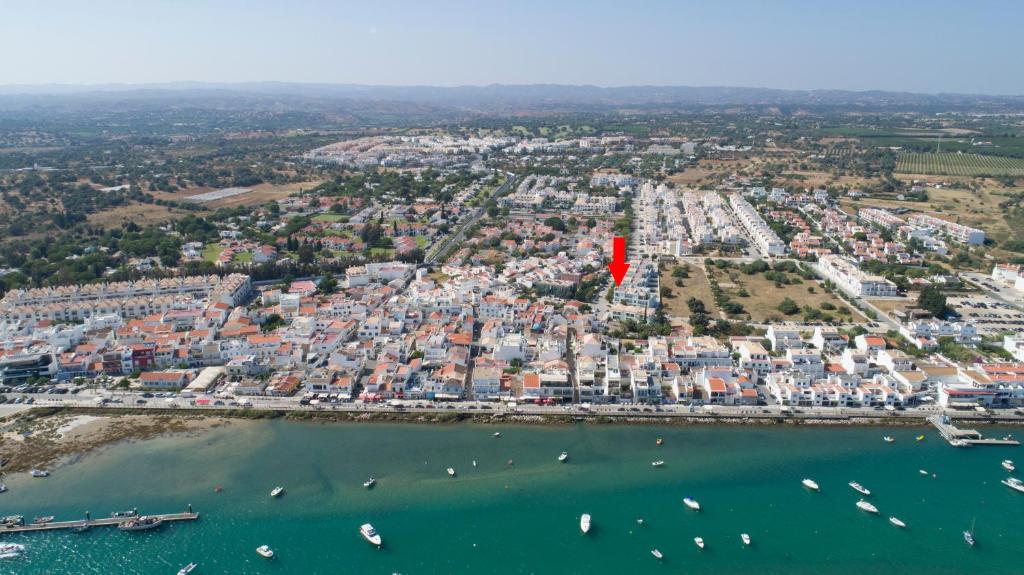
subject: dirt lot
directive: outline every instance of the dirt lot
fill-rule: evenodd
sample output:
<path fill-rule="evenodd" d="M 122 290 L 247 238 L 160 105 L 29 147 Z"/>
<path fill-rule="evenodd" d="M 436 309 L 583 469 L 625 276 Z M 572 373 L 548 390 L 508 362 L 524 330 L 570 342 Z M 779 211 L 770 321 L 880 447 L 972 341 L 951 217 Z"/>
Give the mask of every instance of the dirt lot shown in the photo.
<path fill-rule="evenodd" d="M 712 294 L 706 277 L 701 265 L 689 264 L 690 277 L 682 279 L 683 287 L 676 287 L 675 279 L 672 275 L 673 265 L 669 264 L 661 274 L 661 285 L 670 287 L 675 297 L 669 298 L 663 298 L 662 302 L 669 316 L 680 317 L 689 317 L 691 314 L 686 304 L 687 300 L 692 296 L 703 301 L 710 315 L 717 318 L 719 313 Z"/>
<path fill-rule="evenodd" d="M 858 320 L 866 319 L 858 312 L 834 295 L 827 293 L 818 282 L 803 279 L 801 284 L 783 285 L 779 288 L 762 274 L 749 275 L 734 269 L 725 270 L 713 268 L 710 273 L 718 281 L 719 285 L 730 297 L 732 301 L 743 305 L 752 320 L 758 322 L 774 319 L 785 319 L 784 315 L 776 308 L 787 297 L 795 301 L 800 307 L 809 306 L 831 315 L 838 319 L 852 317 Z M 835 310 L 826 310 L 821 308 L 821 304 L 826 302 L 841 310 L 845 308 L 850 309 L 852 315 L 842 314 Z M 738 294 L 744 289 L 749 295 L 743 298 Z M 814 293 L 809 292 L 807 288 L 814 288 Z M 793 274 L 786 274 L 792 278 L 798 277 Z"/>
<path fill-rule="evenodd" d="M 133 222 L 141 226 L 153 224 L 159 224 L 171 220 L 179 219 L 189 214 L 201 215 L 205 212 L 190 211 L 149 204 L 141 204 L 137 203 L 111 210 L 107 210 L 89 215 L 88 220 L 90 224 L 108 227 L 118 227 L 129 222 Z"/>
<path fill-rule="evenodd" d="M 315 187 L 320 184 L 322 180 L 277 185 L 273 184 L 261 184 L 251 187 L 252 191 L 247 193 L 229 197 L 205 203 L 203 206 L 212 210 L 223 207 L 229 207 L 257 205 L 286 197 L 303 189 L 307 190 Z M 180 201 L 188 197 L 212 191 L 212 188 L 191 188 L 174 194 L 173 198 Z"/>

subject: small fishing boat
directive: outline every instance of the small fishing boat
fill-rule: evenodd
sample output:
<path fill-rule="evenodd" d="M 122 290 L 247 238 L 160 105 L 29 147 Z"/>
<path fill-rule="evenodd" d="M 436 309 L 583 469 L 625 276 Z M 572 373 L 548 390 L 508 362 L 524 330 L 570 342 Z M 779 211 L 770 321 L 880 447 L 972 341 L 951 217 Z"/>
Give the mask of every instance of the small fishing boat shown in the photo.
<path fill-rule="evenodd" d="M 367 523 L 360 526 L 359 530 L 361 535 L 367 542 L 379 547 L 382 545 L 382 538 L 380 535 L 371 524 Z"/>
<path fill-rule="evenodd" d="M 965 541 L 969 546 L 974 547 L 976 544 L 976 540 L 974 534 L 975 521 L 972 519 L 972 524 L 970 529 L 963 532 L 963 537 Z"/>
<path fill-rule="evenodd" d="M 122 531 L 130 532 L 150 530 L 159 528 L 163 524 L 163 520 L 158 517 L 153 517 L 144 516 L 137 518 L 129 519 L 119 524 L 118 529 Z"/>
<path fill-rule="evenodd" d="M 499 432 L 495 432 L 493 435 L 493 437 L 497 437 L 496 438 L 501 436 L 501 433 Z"/>
<path fill-rule="evenodd" d="M 376 481 L 375 478 L 371 477 L 368 480 L 363 483 L 364 488 L 368 488 L 368 489 L 374 486 Z"/>
<path fill-rule="evenodd" d="M 885 436 L 884 435 L 883 440 L 888 443 L 892 443 L 896 440 L 891 436 Z"/>
<path fill-rule="evenodd" d="M 927 476 L 928 474 L 928 472 L 927 471 L 923 469 L 919 469 L 919 473 L 922 475 Z"/>
<path fill-rule="evenodd" d="M 924 435 L 921 435 L 916 437 L 916 441 L 920 442 L 923 441 L 924 441 L 925 437 Z"/>
<path fill-rule="evenodd" d="M 267 559 L 270 559 L 274 557 L 274 551 L 267 545 L 262 545 L 256 548 L 256 552 L 261 556 Z"/>
<path fill-rule="evenodd" d="M 658 445 L 659 446 L 663 444 L 663 439 L 659 437 L 659 438 L 656 439 L 656 445 Z"/>
<path fill-rule="evenodd" d="M 90 525 L 84 522 L 81 523 L 70 528 L 71 532 L 76 533 L 82 533 L 87 531 L 90 529 Z"/>
<path fill-rule="evenodd" d="M 652 466 L 657 467 L 663 466 L 664 465 L 664 461 L 662 460 L 652 461 Z"/>
<path fill-rule="evenodd" d="M 751 540 L 750 536 L 746 533 L 742 533 L 740 536 L 743 543 L 743 544 L 748 546 L 751 544 Z"/>
<path fill-rule="evenodd" d="M 275 498 L 281 495 L 284 491 L 284 487 L 282 486 L 275 486 L 270 493 L 271 498 Z"/>
<path fill-rule="evenodd" d="M 1001 462 L 1001 466 L 1006 470 L 1010 472 L 1011 472 L 1015 471 L 1015 467 L 1013 461 L 1008 459 Z"/>
<path fill-rule="evenodd" d="M 185 566 L 178 571 L 178 575 L 187 575 L 193 571 L 197 567 L 197 563 L 190 563 Z"/>
<path fill-rule="evenodd" d="M 0 526 L 19 526 L 24 524 L 24 517 L 21 515 L 9 515 L 11 516 L 0 517 Z"/>
<path fill-rule="evenodd" d="M 862 499 L 855 504 L 858 508 L 866 512 L 876 514 L 878 513 L 878 509 L 874 505 Z"/>
<path fill-rule="evenodd" d="M 959 448 L 970 447 L 973 445 L 965 440 L 959 439 L 954 439 L 949 441 L 950 445 Z"/>
<path fill-rule="evenodd" d="M 1001 481 L 1002 485 L 1003 484 L 1018 492 L 1024 493 L 1024 483 L 1019 479 L 1010 477 Z"/>
<path fill-rule="evenodd" d="M 701 549 L 704 549 L 705 544 L 703 539 L 700 537 L 695 537 L 694 540 L 695 544 Z"/>
<path fill-rule="evenodd" d="M 564 463 L 568 458 L 568 453 L 563 451 L 558 457 L 558 461 Z"/>
<path fill-rule="evenodd" d="M 657 549 L 656 548 L 651 550 L 651 554 L 656 558 L 660 560 L 661 559 L 663 558 L 663 554 Z"/>
<path fill-rule="evenodd" d="M 683 503 L 688 507 L 693 510 L 698 511 L 700 510 L 700 504 L 694 499 L 690 497 L 683 498 Z"/>
<path fill-rule="evenodd" d="M 44 478 L 50 475 L 48 471 L 36 469 L 30 470 L 30 475 L 35 478 Z"/>
<path fill-rule="evenodd" d="M 580 523 L 580 529 L 583 534 L 588 533 L 591 528 L 591 515 L 586 513 L 581 516 Z"/>
<path fill-rule="evenodd" d="M 856 481 L 849 482 L 849 486 L 860 493 L 866 496 L 870 496 L 871 492 Z"/>
<path fill-rule="evenodd" d="M 35 517 L 32 522 L 33 525 L 43 525 L 51 522 L 54 520 L 54 516 L 42 516 L 38 517 Z"/>
<path fill-rule="evenodd" d="M 447 473 L 449 477 L 455 477 L 456 475 L 454 468 L 450 467 L 448 468 L 447 469 Z"/>
<path fill-rule="evenodd" d="M 813 479 L 806 478 L 801 481 L 803 486 L 814 491 L 820 491 L 820 487 Z"/>
<path fill-rule="evenodd" d="M 895 517 L 890 517 L 889 520 L 890 523 L 900 528 L 906 528 L 906 524 L 901 520 Z"/>
<path fill-rule="evenodd" d="M 640 518 L 638 518 L 637 521 L 638 526 L 642 526 L 644 523 L 644 519 Z"/>

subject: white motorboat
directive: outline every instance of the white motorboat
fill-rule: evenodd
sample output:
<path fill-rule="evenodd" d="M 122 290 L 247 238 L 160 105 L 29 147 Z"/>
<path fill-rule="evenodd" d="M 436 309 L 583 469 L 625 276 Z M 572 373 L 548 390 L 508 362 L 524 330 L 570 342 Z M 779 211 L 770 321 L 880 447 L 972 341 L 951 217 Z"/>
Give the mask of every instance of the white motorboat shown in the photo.
<path fill-rule="evenodd" d="M 683 503 L 688 507 L 696 511 L 700 511 L 700 504 L 694 499 L 690 497 L 683 498 Z"/>
<path fill-rule="evenodd" d="M 949 440 L 950 445 L 954 447 L 962 448 L 966 447 L 970 447 L 973 445 L 965 440 L 959 439 Z"/>
<path fill-rule="evenodd" d="M 652 461 L 652 466 L 657 467 L 663 466 L 664 465 L 664 461 L 662 460 Z"/>
<path fill-rule="evenodd" d="M 802 485 L 809 489 L 816 491 L 820 491 L 820 487 L 815 481 L 811 479 L 806 478 L 802 480 Z"/>
<path fill-rule="evenodd" d="M 19 553 L 24 550 L 24 546 L 20 544 L 10 543 L 0 544 L 0 553 L 6 554 L 7 553 Z"/>
<path fill-rule="evenodd" d="M 563 451 L 558 457 L 558 461 L 564 463 L 568 458 L 568 453 Z"/>
<path fill-rule="evenodd" d="M 359 530 L 362 537 L 369 543 L 378 547 L 382 546 L 382 538 L 380 535 L 371 524 L 367 523 L 360 526 Z"/>
<path fill-rule="evenodd" d="M 274 557 L 274 552 L 269 546 L 265 545 L 261 545 L 255 550 L 259 555 L 267 559 L 270 559 Z"/>
<path fill-rule="evenodd" d="M 271 497 L 275 498 L 281 495 L 284 491 L 284 487 L 282 486 L 276 486 L 270 493 Z"/>
<path fill-rule="evenodd" d="M 883 440 L 888 443 L 892 443 L 896 440 L 891 436 L 885 436 L 884 435 Z"/>
<path fill-rule="evenodd" d="M 701 549 L 703 549 L 705 545 L 704 540 L 700 537 L 695 537 L 694 540 L 695 544 Z"/>
<path fill-rule="evenodd" d="M 0 493 L 3 493 L 7 491 L 7 487 L 1 480 L 0 482 Z"/>
<path fill-rule="evenodd" d="M 856 481 L 849 482 L 849 486 L 860 493 L 866 496 L 870 496 L 871 492 Z"/>
<path fill-rule="evenodd" d="M 501 436 L 501 433 L 499 432 L 495 432 L 493 435 L 493 437 L 497 437 L 496 438 Z"/>
<path fill-rule="evenodd" d="M 178 575 L 187 575 L 193 571 L 197 567 L 197 563 L 190 563 L 185 566 L 178 571 Z"/>
<path fill-rule="evenodd" d="M 474 468 L 477 467 L 477 462 L 476 460 L 472 460 L 472 465 Z"/>
<path fill-rule="evenodd" d="M 862 510 L 871 513 L 877 514 L 878 510 L 875 506 L 865 500 L 861 499 L 856 504 L 857 507 Z"/>
<path fill-rule="evenodd" d="M 1010 477 L 1001 481 L 1002 485 L 1003 484 L 1018 492 L 1024 493 L 1024 482 L 1019 479 Z"/>
<path fill-rule="evenodd" d="M 580 528 L 583 534 L 588 533 L 591 527 L 591 515 L 586 513 L 581 516 L 580 523 Z"/>
<path fill-rule="evenodd" d="M 1010 472 L 1011 472 L 1015 471 L 1015 467 L 1013 461 L 1011 460 L 1003 460 L 1001 463 L 1002 467 L 1006 470 Z"/>
<path fill-rule="evenodd" d="M 137 509 L 131 509 L 131 510 L 115 512 L 111 513 L 110 518 L 128 518 L 138 516 Z"/>
<path fill-rule="evenodd" d="M 919 473 L 922 475 L 928 475 L 928 473 L 927 471 L 923 469 L 919 469 Z"/>
<path fill-rule="evenodd" d="M 651 553 L 655 558 L 659 559 L 663 559 L 663 555 L 657 548 L 651 550 Z"/>
<path fill-rule="evenodd" d="M 374 486 L 376 481 L 375 478 L 371 477 L 368 480 L 363 483 L 364 488 L 370 488 Z"/>
<path fill-rule="evenodd" d="M 963 531 L 963 537 L 965 541 L 969 546 L 973 547 L 977 544 L 974 535 L 974 530 L 975 522 L 973 519 L 971 529 Z"/>
<path fill-rule="evenodd" d="M 456 475 L 454 468 L 450 467 L 448 468 L 447 469 L 447 473 L 449 477 L 455 477 Z"/>
<path fill-rule="evenodd" d="M 894 525 L 901 528 L 906 528 L 906 524 L 901 520 L 895 517 L 889 517 L 889 522 Z"/>
<path fill-rule="evenodd" d="M 748 547 L 751 543 L 751 539 L 750 536 L 746 533 L 742 533 L 740 536 L 742 541 L 744 545 L 748 545 Z"/>
<path fill-rule="evenodd" d="M 33 525 L 43 525 L 51 522 L 54 520 L 54 516 L 43 516 L 39 517 L 35 517 L 32 522 Z"/>
<path fill-rule="evenodd" d="M 35 478 L 44 478 L 50 475 L 48 471 L 36 469 L 30 470 L 30 475 Z"/>

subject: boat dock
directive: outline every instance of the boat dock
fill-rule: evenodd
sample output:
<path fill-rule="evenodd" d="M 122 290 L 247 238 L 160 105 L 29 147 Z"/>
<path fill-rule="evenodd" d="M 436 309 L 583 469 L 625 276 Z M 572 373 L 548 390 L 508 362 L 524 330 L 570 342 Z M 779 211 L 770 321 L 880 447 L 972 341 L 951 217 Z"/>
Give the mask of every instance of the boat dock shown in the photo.
<path fill-rule="evenodd" d="M 1020 446 L 1020 441 L 1008 437 L 1002 439 L 988 438 L 984 438 L 979 431 L 971 429 L 961 429 L 952 424 L 948 418 L 944 416 L 934 416 L 927 419 L 939 432 L 942 437 L 948 442 L 962 442 L 962 445 L 974 446 L 980 445 Z"/>
<path fill-rule="evenodd" d="M 89 518 L 87 513 L 87 518 L 73 521 L 56 521 L 43 524 L 31 524 L 0 527 L 0 535 L 8 533 L 21 533 L 60 530 L 78 528 L 84 526 L 89 527 L 116 526 L 130 518 L 123 517 L 112 517 L 96 519 Z M 187 521 L 196 520 L 200 517 L 199 513 L 192 512 L 190 507 L 189 512 L 169 514 L 155 514 L 146 516 L 159 518 L 164 522 Z"/>

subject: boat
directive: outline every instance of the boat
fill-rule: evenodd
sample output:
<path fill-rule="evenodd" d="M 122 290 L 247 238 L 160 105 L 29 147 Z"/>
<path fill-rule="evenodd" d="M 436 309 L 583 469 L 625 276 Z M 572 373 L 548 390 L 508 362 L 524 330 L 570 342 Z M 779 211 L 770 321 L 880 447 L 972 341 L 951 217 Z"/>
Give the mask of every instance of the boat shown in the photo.
<path fill-rule="evenodd" d="M 969 546 L 974 547 L 976 543 L 974 535 L 974 527 L 976 521 L 972 520 L 972 525 L 970 529 L 963 532 L 963 537 L 965 541 Z"/>
<path fill-rule="evenodd" d="M 856 504 L 857 507 L 864 511 L 877 514 L 879 510 L 875 506 L 865 500 L 861 499 Z"/>
<path fill-rule="evenodd" d="M 476 460 L 472 460 L 472 465 L 474 468 L 477 467 L 477 462 Z"/>
<path fill-rule="evenodd" d="M 866 496 L 870 496 L 871 492 L 856 481 L 849 482 L 849 486 L 860 493 Z"/>
<path fill-rule="evenodd" d="M 493 435 L 493 437 L 497 437 L 496 438 L 501 436 L 501 433 L 499 432 L 495 432 Z"/>
<path fill-rule="evenodd" d="M 663 439 L 661 438 L 657 438 L 656 441 L 656 445 L 660 446 L 661 445 L 663 444 Z"/>
<path fill-rule="evenodd" d="M 749 546 L 751 544 L 751 540 L 750 536 L 746 533 L 742 533 L 740 536 L 742 541 L 744 544 Z"/>
<path fill-rule="evenodd" d="M 923 469 L 919 469 L 919 473 L 922 475 L 928 475 L 928 473 L 927 471 Z"/>
<path fill-rule="evenodd" d="M 0 518 L 0 525 L 5 526 L 19 526 L 24 524 L 24 517 L 21 515 L 11 515 Z"/>
<path fill-rule="evenodd" d="M 90 528 L 90 524 L 83 522 L 82 523 L 74 526 L 70 528 L 71 532 L 76 533 L 82 533 L 88 531 Z"/>
<path fill-rule="evenodd" d="M 642 518 L 638 518 L 637 520 L 637 524 L 638 526 L 642 526 L 644 524 L 644 520 Z"/>
<path fill-rule="evenodd" d="M 1003 484 L 1018 492 L 1024 493 L 1024 482 L 1019 479 L 1010 477 L 1001 481 L 1002 485 Z"/>
<path fill-rule="evenodd" d="M 274 553 L 272 549 L 271 549 L 266 545 L 261 545 L 255 550 L 259 555 L 267 559 L 270 559 L 274 557 Z"/>
<path fill-rule="evenodd" d="M 664 461 L 662 460 L 652 461 L 652 466 L 657 467 L 664 465 Z"/>
<path fill-rule="evenodd" d="M 126 511 L 113 512 L 110 516 L 112 518 L 129 518 L 133 517 L 138 516 L 137 509 L 133 509 Z"/>
<path fill-rule="evenodd" d="M 455 477 L 456 475 L 454 468 L 450 467 L 448 468 L 447 469 L 447 473 L 449 477 Z"/>
<path fill-rule="evenodd" d="M 663 558 L 663 554 L 657 549 L 656 548 L 651 550 L 651 554 L 656 558 L 660 560 L 661 559 Z"/>
<path fill-rule="evenodd" d="M 368 480 L 363 483 L 364 488 L 370 488 L 374 486 L 376 481 L 375 478 L 371 477 Z"/>
<path fill-rule="evenodd" d="M 925 437 L 924 435 L 921 435 L 916 437 L 916 441 L 921 442 L 919 441 L 924 441 Z"/>
<path fill-rule="evenodd" d="M 197 563 L 190 563 L 185 566 L 178 571 L 178 575 L 187 575 L 193 571 L 197 567 Z"/>
<path fill-rule="evenodd" d="M 906 524 L 901 520 L 895 517 L 889 517 L 889 522 L 894 525 L 901 528 L 906 528 Z"/>
<path fill-rule="evenodd" d="M 130 519 L 119 524 L 118 525 L 118 529 L 128 532 L 150 530 L 158 528 L 162 525 L 163 520 L 158 517 L 144 516 L 136 518 Z"/>
<path fill-rule="evenodd" d="M 41 516 L 33 519 L 32 524 L 35 525 L 43 525 L 51 522 L 54 520 L 54 516 Z"/>
<path fill-rule="evenodd" d="M 885 436 L 884 435 L 883 440 L 888 443 L 892 443 L 896 440 L 893 437 L 889 436 Z"/>
<path fill-rule="evenodd" d="M 36 469 L 30 470 L 30 475 L 35 478 L 44 478 L 50 475 L 48 471 Z"/>
<path fill-rule="evenodd" d="M 7 488 L 5 484 L 1 481 L 0 482 L 0 493 L 3 493 L 7 491 Z"/>
<path fill-rule="evenodd" d="M 703 549 L 705 545 L 704 540 L 700 537 L 695 537 L 694 540 L 695 544 L 701 549 Z"/>
<path fill-rule="evenodd" d="M 586 513 L 581 516 L 580 523 L 580 528 L 583 534 L 588 533 L 591 527 L 591 515 Z"/>
<path fill-rule="evenodd" d="M 694 499 L 690 497 L 683 498 L 683 503 L 688 507 L 696 511 L 700 511 L 700 504 Z"/>
<path fill-rule="evenodd" d="M 951 446 L 961 448 L 966 447 L 970 447 L 973 445 L 965 440 L 959 439 L 954 439 L 949 441 Z"/>
<path fill-rule="evenodd" d="M 275 486 L 270 493 L 271 498 L 275 498 L 281 495 L 284 491 L 284 487 L 282 486 Z"/>
<path fill-rule="evenodd" d="M 563 451 L 558 457 L 558 461 L 564 463 L 568 458 L 568 453 Z"/>
<path fill-rule="evenodd" d="M 20 544 L 10 543 L 0 544 L 0 553 L 20 552 L 24 550 L 24 546 Z"/>
<path fill-rule="evenodd" d="M 802 484 L 807 488 L 816 491 L 820 491 L 820 486 L 813 480 L 808 478 L 802 479 Z"/>
<path fill-rule="evenodd" d="M 372 524 L 368 523 L 361 525 L 359 530 L 362 537 L 368 542 L 379 547 L 382 545 L 382 538 L 372 525 Z"/>
<path fill-rule="evenodd" d="M 1013 461 L 1011 460 L 1003 460 L 1001 463 L 1002 467 L 1008 471 L 1011 472 L 1015 471 L 1015 467 Z"/>

